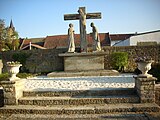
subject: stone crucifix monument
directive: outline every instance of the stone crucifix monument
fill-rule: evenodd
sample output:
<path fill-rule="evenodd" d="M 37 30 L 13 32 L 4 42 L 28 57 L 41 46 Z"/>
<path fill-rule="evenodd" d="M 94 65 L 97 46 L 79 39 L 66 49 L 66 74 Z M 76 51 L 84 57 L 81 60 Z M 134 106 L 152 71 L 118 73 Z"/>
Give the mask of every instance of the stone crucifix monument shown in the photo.
<path fill-rule="evenodd" d="M 101 19 L 101 14 L 100 12 L 94 13 L 86 13 L 85 7 L 79 7 L 78 14 L 65 14 L 64 16 L 64 20 L 79 20 L 80 28 L 80 44 L 81 52 L 87 52 L 87 46 L 86 31 L 86 19 Z"/>
<path fill-rule="evenodd" d="M 74 51 L 68 52 L 58 54 L 58 56 L 63 58 L 64 64 L 64 72 L 58 72 L 60 73 L 54 72 L 50 73 L 46 76 L 51 77 L 64 76 L 64 77 L 83 76 L 101 76 L 116 75 L 120 74 L 116 71 L 109 70 L 105 70 L 104 65 L 104 56 L 107 54 L 99 49 L 99 52 L 87 52 L 87 48 L 86 29 L 86 19 L 100 19 L 101 17 L 101 13 L 86 13 L 85 8 L 86 7 L 79 7 L 78 14 L 65 14 L 64 16 L 64 20 L 79 20 L 80 24 L 80 40 L 81 44 L 80 45 L 81 49 L 81 53 L 73 52 Z M 94 35 L 93 38 L 95 35 L 95 42 L 98 42 L 96 41 L 100 42 L 98 38 L 98 33 L 94 25 L 90 26 L 93 27 L 94 27 L 92 31 L 92 35 Z M 74 40 L 73 37 L 72 40 Z M 73 48 L 75 47 L 70 47 Z M 72 31 L 71 33 L 73 33 Z M 95 43 L 97 44 L 99 43 Z M 69 36 L 70 38 L 70 35 Z M 70 42 L 70 39 L 69 40 Z"/>

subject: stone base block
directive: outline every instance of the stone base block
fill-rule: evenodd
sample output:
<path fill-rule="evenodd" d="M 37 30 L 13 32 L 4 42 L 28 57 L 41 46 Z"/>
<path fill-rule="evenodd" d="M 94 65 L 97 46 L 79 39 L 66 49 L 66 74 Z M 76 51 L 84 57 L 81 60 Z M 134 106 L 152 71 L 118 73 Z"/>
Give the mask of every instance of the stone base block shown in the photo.
<path fill-rule="evenodd" d="M 25 105 L 8 106 L 0 108 L 0 114 L 36 114 L 40 115 L 44 114 L 47 115 L 52 114 L 63 115 L 67 114 L 68 115 L 75 114 L 80 115 L 84 114 L 83 115 L 91 114 L 93 115 L 97 114 L 114 113 L 133 113 L 131 112 L 137 113 L 135 112 L 139 113 L 154 112 L 159 112 L 159 106 L 155 104 L 151 104 L 147 103 L 149 104 L 112 104 L 106 105 L 108 104 L 102 105 L 97 105 L 76 106 L 67 106 L 69 107 L 59 106 L 60 107 L 55 106 L 51 107 L 52 106 L 43 107 L 45 106 L 35 106 L 33 107 L 32 105 L 24 106 Z"/>
<path fill-rule="evenodd" d="M 104 68 L 104 57 L 105 53 L 103 52 L 96 52 L 94 53 L 69 53 L 59 54 L 60 57 L 64 57 L 64 71 L 79 71 L 94 70 L 103 70 Z"/>
<path fill-rule="evenodd" d="M 74 71 L 76 72 L 53 72 L 48 74 L 47 76 L 50 77 L 71 77 L 86 76 L 118 76 L 119 74 L 119 72 L 115 70 L 99 70 L 95 71 L 85 71 L 81 72 L 83 71 L 79 72 Z"/>
<path fill-rule="evenodd" d="M 141 77 L 136 77 L 135 80 L 135 87 L 140 98 L 140 102 L 143 103 L 154 103 L 155 101 L 155 82 L 157 79 L 153 77 L 145 77 L 147 78 Z"/>

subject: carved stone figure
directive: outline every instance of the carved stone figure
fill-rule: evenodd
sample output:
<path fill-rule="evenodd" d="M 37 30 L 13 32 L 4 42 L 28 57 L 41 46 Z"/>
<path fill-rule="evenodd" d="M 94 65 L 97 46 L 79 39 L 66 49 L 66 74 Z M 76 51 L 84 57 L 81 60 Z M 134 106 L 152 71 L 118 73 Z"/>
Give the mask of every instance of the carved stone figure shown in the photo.
<path fill-rule="evenodd" d="M 86 36 L 86 14 L 82 9 L 81 7 L 78 11 L 80 18 L 80 24 L 81 22 L 80 27 L 81 35 L 80 33 L 81 41 L 81 46 L 82 44 L 81 48 L 81 52 L 87 51 L 87 47 Z"/>
<path fill-rule="evenodd" d="M 100 37 L 99 37 L 97 28 L 94 26 L 94 23 L 91 23 L 90 25 L 92 28 L 92 33 L 90 33 L 92 37 L 93 41 L 93 51 L 101 51 Z"/>
<path fill-rule="evenodd" d="M 70 23 L 69 25 L 68 34 L 68 52 L 75 52 L 75 48 L 74 37 L 74 31 L 73 24 Z"/>

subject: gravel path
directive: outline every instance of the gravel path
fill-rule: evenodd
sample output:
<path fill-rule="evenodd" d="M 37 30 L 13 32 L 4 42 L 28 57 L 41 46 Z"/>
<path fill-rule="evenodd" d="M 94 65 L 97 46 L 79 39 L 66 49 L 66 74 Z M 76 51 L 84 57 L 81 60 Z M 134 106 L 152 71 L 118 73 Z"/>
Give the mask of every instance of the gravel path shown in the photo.
<path fill-rule="evenodd" d="M 108 76 L 89 77 L 61 77 L 49 78 L 45 76 L 40 76 L 32 78 L 27 79 L 25 85 L 25 90 L 27 91 L 34 90 L 36 91 L 41 90 L 45 91 L 49 90 L 51 91 L 64 90 L 93 90 L 104 89 L 109 88 L 107 89 L 118 88 L 133 88 L 135 85 L 133 75 L 124 74 L 120 76 L 112 76 L 106 77 Z"/>

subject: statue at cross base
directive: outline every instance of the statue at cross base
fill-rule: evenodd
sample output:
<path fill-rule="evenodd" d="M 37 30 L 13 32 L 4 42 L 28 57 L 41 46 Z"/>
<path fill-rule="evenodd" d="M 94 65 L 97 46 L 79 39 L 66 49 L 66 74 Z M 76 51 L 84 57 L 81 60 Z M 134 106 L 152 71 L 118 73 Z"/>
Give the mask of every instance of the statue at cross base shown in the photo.
<path fill-rule="evenodd" d="M 91 36 L 93 40 L 93 50 L 94 52 L 101 51 L 100 37 L 99 36 L 98 31 L 93 22 L 89 25 L 92 27 L 92 33 L 90 33 Z"/>
<path fill-rule="evenodd" d="M 87 46 L 86 31 L 86 19 L 101 19 L 101 13 L 97 12 L 99 13 L 86 13 L 85 8 L 86 7 L 79 7 L 78 13 L 80 14 L 65 14 L 64 16 L 64 20 L 79 20 L 80 26 L 80 44 L 81 52 L 87 52 Z"/>
<path fill-rule="evenodd" d="M 68 35 L 68 52 L 74 53 L 75 52 L 75 48 L 74 37 L 74 31 L 73 24 L 71 23 L 69 24 Z"/>

